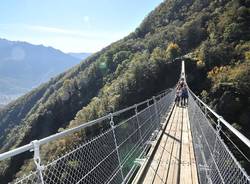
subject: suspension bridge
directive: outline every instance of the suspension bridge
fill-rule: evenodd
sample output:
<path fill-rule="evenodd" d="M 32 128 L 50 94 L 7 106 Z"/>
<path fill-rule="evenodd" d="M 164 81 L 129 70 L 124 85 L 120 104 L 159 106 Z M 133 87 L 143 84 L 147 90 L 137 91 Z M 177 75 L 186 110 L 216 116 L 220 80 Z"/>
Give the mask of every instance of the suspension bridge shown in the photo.
<path fill-rule="evenodd" d="M 189 101 L 188 106 L 180 107 L 174 104 L 175 89 L 169 89 L 160 93 L 160 94 L 142 102 L 92 121 L 50 136 L 40 140 L 35 140 L 28 144 L 13 150 L 0 154 L 0 161 L 10 160 L 16 156 L 28 152 L 33 152 L 33 158 L 29 161 L 35 164 L 33 170 L 22 177 L 14 178 L 11 183 L 22 184 L 55 184 L 64 183 L 68 184 L 73 183 L 80 184 L 96 184 L 113 183 L 111 184 L 130 183 L 136 184 L 138 183 L 153 184 L 173 183 L 196 184 L 196 183 L 249 184 L 250 180 L 249 176 L 234 155 L 225 142 L 225 138 L 229 140 L 233 143 L 234 148 L 249 162 L 247 155 L 235 144 L 225 132 L 225 130 L 229 132 L 239 139 L 249 150 L 250 148 L 250 141 L 242 134 L 208 106 L 201 100 L 189 89 Z M 84 131 L 92 128 L 100 127 L 96 135 L 90 138 L 79 141 L 75 141 L 75 145 L 65 153 L 51 160 L 45 159 L 41 151 L 49 147 L 50 143 L 67 138 L 75 138 L 76 135 L 84 135 Z M 184 60 L 182 63 L 181 78 L 185 78 L 185 71 Z M 4 181 L 0 181 L 0 183 L 7 183 Z"/>

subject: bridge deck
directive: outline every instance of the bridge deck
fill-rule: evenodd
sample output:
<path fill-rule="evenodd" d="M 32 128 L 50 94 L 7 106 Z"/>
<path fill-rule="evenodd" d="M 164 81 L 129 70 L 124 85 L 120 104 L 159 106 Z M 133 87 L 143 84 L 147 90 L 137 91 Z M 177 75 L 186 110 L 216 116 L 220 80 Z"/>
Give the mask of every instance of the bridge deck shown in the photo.
<path fill-rule="evenodd" d="M 171 116 L 165 129 L 158 145 L 157 149 L 151 159 L 148 167 L 146 168 L 142 183 L 147 184 L 156 184 L 169 183 L 173 184 L 175 183 L 190 184 L 194 184 L 198 183 L 197 170 L 195 160 L 193 146 L 188 115 L 187 108 L 183 108 L 175 106 Z"/>

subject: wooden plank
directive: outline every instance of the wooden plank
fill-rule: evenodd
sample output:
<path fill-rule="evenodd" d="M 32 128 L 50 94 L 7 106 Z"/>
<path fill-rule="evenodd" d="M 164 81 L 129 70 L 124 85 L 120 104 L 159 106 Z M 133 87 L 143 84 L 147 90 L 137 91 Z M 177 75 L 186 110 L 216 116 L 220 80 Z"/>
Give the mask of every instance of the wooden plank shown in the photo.
<path fill-rule="evenodd" d="M 179 109 L 177 125 L 177 129 L 176 130 L 175 135 L 172 135 L 175 137 L 174 142 L 173 149 L 170 161 L 170 165 L 169 170 L 166 181 L 166 183 L 173 184 L 173 183 L 177 183 L 178 177 L 178 173 L 180 158 L 180 142 L 181 138 L 182 120 L 182 109 L 179 107 L 178 106 Z"/>
<path fill-rule="evenodd" d="M 173 152 L 174 144 L 175 135 L 178 128 L 178 120 L 180 112 L 180 108 L 176 107 L 178 108 L 178 113 L 176 113 L 174 123 L 175 126 L 174 127 L 170 133 L 168 135 L 170 139 L 165 149 L 168 154 L 167 155 L 167 163 L 164 168 L 163 175 L 163 180 L 165 184 L 169 171 L 172 157 Z"/>
<path fill-rule="evenodd" d="M 157 150 L 159 144 L 158 143 L 162 137 L 165 130 L 167 126 L 170 126 L 170 120 L 173 116 L 172 115 L 175 111 L 175 106 L 173 103 L 170 108 L 171 109 L 166 115 L 165 120 L 162 126 L 162 128 L 158 134 L 155 140 L 153 141 L 151 146 L 149 152 L 148 152 L 144 162 L 137 173 L 132 182 L 132 184 L 142 183 L 142 181 L 145 177 L 145 171 L 148 170 L 148 174 L 150 177 L 150 175 L 154 176 L 155 172 L 151 167 L 149 167 L 151 162 L 154 155 Z M 147 180 L 146 183 L 151 183 L 151 181 Z"/>
<path fill-rule="evenodd" d="M 173 183 L 194 184 L 198 184 L 197 170 L 196 166 L 191 133 L 189 120 L 188 115 L 187 108 L 175 107 L 173 112 L 166 127 L 165 131 L 162 136 L 156 151 L 152 158 L 150 165 L 146 172 L 147 172 L 143 181 L 144 184 L 158 184 Z"/>
<path fill-rule="evenodd" d="M 183 184 L 192 184 L 191 166 L 190 153 L 190 147 L 189 130 L 188 125 L 187 123 L 188 119 L 186 111 L 186 109 L 185 107 L 183 114 L 183 122 L 182 139 L 182 146 L 181 153 L 180 178 L 180 182 L 181 180 Z"/>
<path fill-rule="evenodd" d="M 159 167 L 160 169 L 163 163 L 162 158 L 164 151 L 165 147 L 165 143 L 166 143 L 168 137 L 167 137 L 165 133 L 162 138 L 161 142 L 158 149 L 161 151 L 157 152 L 156 156 L 153 158 L 156 159 L 158 162 L 156 169 L 155 167 L 156 174 L 154 180 L 154 182 L 152 183 L 159 182 L 157 183 L 162 183 L 162 176 L 160 172 L 159 171 Z"/>
<path fill-rule="evenodd" d="M 195 158 L 193 145 L 191 131 L 190 124 L 188 116 L 188 112 L 186 108 L 187 120 L 187 126 L 189 131 L 188 132 L 189 139 L 190 143 L 189 145 L 190 155 L 190 160 L 191 174 L 192 182 L 193 184 L 197 184 L 199 183 L 197 173 L 196 161 Z"/>
<path fill-rule="evenodd" d="M 163 151 L 162 144 L 163 146 L 163 142 L 162 139 L 166 139 L 166 135 L 164 133 L 163 136 L 161 140 L 160 139 L 160 143 L 156 152 L 150 164 L 149 170 L 147 171 L 149 171 L 145 177 L 143 184 L 144 183 L 152 183 L 154 181 L 155 177 L 159 177 L 157 175 L 157 170 L 158 166 L 160 163 L 160 156 Z M 172 114 L 172 116 L 170 118 L 169 123 L 168 123 L 166 128 L 165 131 L 166 133 L 166 131 L 170 131 L 174 117 L 174 113 L 175 114 L 177 109 L 175 107 Z"/>
<path fill-rule="evenodd" d="M 179 108 L 177 106 L 176 111 L 176 112 L 177 113 L 173 114 L 172 125 L 169 129 L 166 129 L 165 134 L 165 136 L 168 138 L 165 140 L 163 140 L 165 144 L 164 145 L 164 149 L 162 155 L 161 161 L 157 170 L 157 176 L 154 181 L 154 183 L 165 183 L 166 170 L 167 172 L 169 167 L 170 162 L 169 161 L 171 158 L 171 154 L 174 141 L 173 137 L 175 136 L 175 133 L 177 129 L 178 121 Z"/>

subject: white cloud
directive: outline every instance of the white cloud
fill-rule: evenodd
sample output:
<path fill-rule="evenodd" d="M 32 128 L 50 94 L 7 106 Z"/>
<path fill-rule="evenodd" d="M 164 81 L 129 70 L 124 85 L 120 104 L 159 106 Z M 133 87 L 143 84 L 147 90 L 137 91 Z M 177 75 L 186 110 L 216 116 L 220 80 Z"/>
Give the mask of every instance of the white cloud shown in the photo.
<path fill-rule="evenodd" d="M 42 44 L 46 46 L 51 46 L 58 49 L 62 50 L 62 51 L 67 53 L 68 52 L 96 52 L 100 50 L 114 41 L 110 39 L 105 40 L 101 39 L 91 39 L 81 38 L 66 36 L 56 35 L 58 36 L 52 36 L 34 37 L 27 37 L 29 36 L 22 38 L 26 41 L 33 44 Z"/>
<path fill-rule="evenodd" d="M 26 25 L 26 29 L 27 27 L 29 30 L 41 32 L 55 34 L 67 35 L 68 36 L 86 38 L 99 39 L 110 38 L 115 39 L 119 39 L 127 35 L 129 33 L 127 32 L 114 32 L 96 31 L 85 31 L 70 29 L 65 29 L 61 28 L 44 26 L 38 25 Z"/>
<path fill-rule="evenodd" d="M 100 50 L 111 43 L 116 41 L 122 38 L 127 35 L 129 31 L 116 32 L 101 30 L 94 30 L 88 31 L 90 30 L 67 29 L 58 27 L 53 27 L 41 25 L 30 25 L 24 24 L 14 25 L 8 25 L 10 26 L 0 24 L 0 28 L 1 26 L 7 29 L 1 33 L 1 37 L 12 40 L 16 40 L 25 41 L 35 44 L 42 44 L 46 46 L 51 46 L 55 48 L 59 49 L 65 52 L 95 52 Z M 16 26 L 19 30 L 19 33 L 14 32 Z"/>
<path fill-rule="evenodd" d="M 85 21 L 83 22 L 87 22 L 85 23 L 89 22 L 90 19 L 89 16 L 84 16 L 83 20 Z"/>
<path fill-rule="evenodd" d="M 36 25 L 27 25 L 26 27 L 31 30 L 36 31 L 44 32 L 53 33 L 69 34 L 73 34 L 75 33 L 69 30 L 59 28 L 53 27 L 42 26 Z"/>

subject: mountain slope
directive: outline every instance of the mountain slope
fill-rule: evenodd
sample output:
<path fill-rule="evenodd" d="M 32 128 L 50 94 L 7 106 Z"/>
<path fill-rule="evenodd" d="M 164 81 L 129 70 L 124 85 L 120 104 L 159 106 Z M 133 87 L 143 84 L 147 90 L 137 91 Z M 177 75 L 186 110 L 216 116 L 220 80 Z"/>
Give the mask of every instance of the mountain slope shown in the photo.
<path fill-rule="evenodd" d="M 60 51 L 53 48 L 39 45 L 34 45 L 24 42 L 9 41 L 4 39 L 0 39 L 0 95 L 19 95 L 24 93 L 30 90 L 34 87 L 42 83 L 48 81 L 52 77 L 66 70 L 79 63 L 80 59 L 77 59 Z"/>
<path fill-rule="evenodd" d="M 123 39 L 107 47 L 101 51 L 93 55 L 77 66 L 55 78 L 12 103 L 0 112 L 0 140 L 1 152 L 28 143 L 34 139 L 38 139 L 56 132 L 64 128 L 72 127 L 147 98 L 160 90 L 173 86 L 177 81 L 181 64 L 172 61 L 176 56 L 186 54 L 197 59 L 186 60 L 187 79 L 191 88 L 198 92 L 202 92 L 203 96 L 207 101 L 219 105 L 221 97 L 215 94 L 234 93 L 233 88 L 242 99 L 231 95 L 233 101 L 239 99 L 240 103 L 249 95 L 243 92 L 248 89 L 249 83 L 249 44 L 249 1 L 237 0 L 226 1 L 190 0 L 169 0 L 162 3 L 153 11 L 149 15 L 135 31 Z M 11 181 L 13 177 L 18 176 L 28 171 L 32 168 L 31 162 L 24 163 L 23 158 L 30 158 L 30 154 L 27 154 L 2 163 L 0 180 Z M 55 156 L 69 149 L 74 143 L 74 139 L 64 138 L 66 139 L 51 144 L 41 151 L 45 160 L 51 160 Z M 211 72 L 217 68 L 226 67 L 228 72 L 232 75 L 229 79 L 215 80 L 216 75 Z M 238 126 L 244 128 L 243 134 L 250 130 L 248 125 L 243 124 L 241 118 L 235 117 Z M 89 129 L 84 133 L 87 137 L 95 135 L 100 131 L 97 126 L 95 129 Z M 237 82 L 242 75 L 246 77 L 243 83 Z M 249 108 L 250 102 L 245 101 L 242 107 Z M 238 71 L 239 75 L 233 76 L 234 71 Z M 249 114 L 245 114 L 244 119 L 249 118 Z M 226 81 L 226 88 L 221 87 Z M 229 89 L 228 82 L 233 84 Z M 212 95 L 205 95 L 205 92 Z M 231 107 L 234 105 L 227 104 Z"/>

